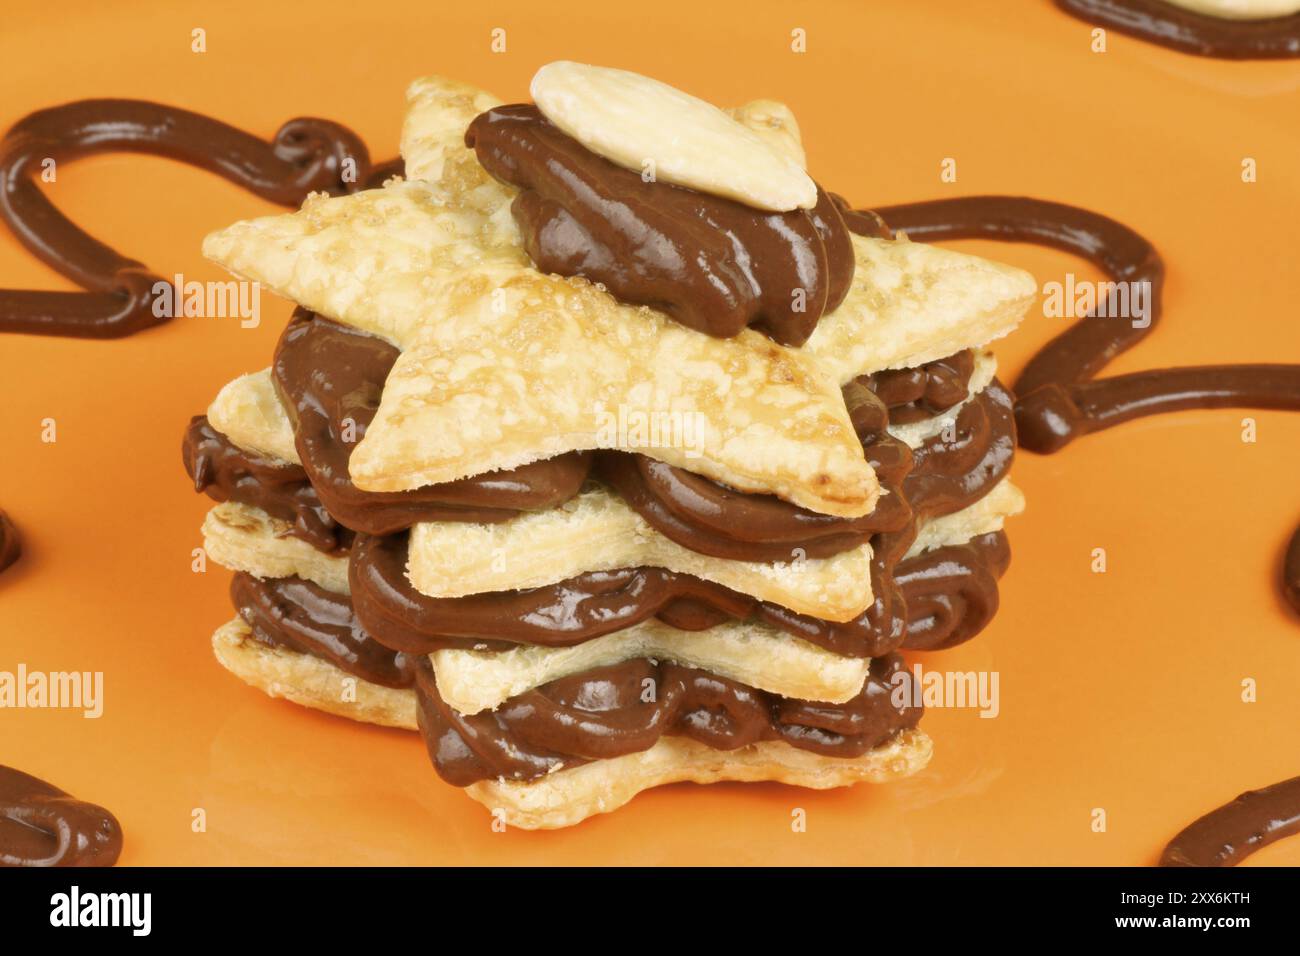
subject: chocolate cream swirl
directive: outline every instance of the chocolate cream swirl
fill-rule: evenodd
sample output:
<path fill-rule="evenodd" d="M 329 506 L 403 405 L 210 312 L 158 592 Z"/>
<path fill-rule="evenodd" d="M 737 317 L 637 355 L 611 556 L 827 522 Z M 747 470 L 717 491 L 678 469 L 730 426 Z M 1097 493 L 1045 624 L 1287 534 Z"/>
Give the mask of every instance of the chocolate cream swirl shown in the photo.
<path fill-rule="evenodd" d="M 510 207 L 528 253 L 541 272 L 583 277 L 603 285 L 622 302 L 655 307 L 687 326 L 714 336 L 732 337 L 749 325 L 785 345 L 801 345 L 811 334 L 821 316 L 834 310 L 847 294 L 855 268 L 850 236 L 835 203 L 820 188 L 815 208 L 769 213 L 728 199 L 650 179 L 595 154 L 547 120 L 535 105 L 522 104 L 497 107 L 475 118 L 464 137 L 490 175 L 521 190 Z"/>
<path fill-rule="evenodd" d="M 918 723 L 923 709 L 911 703 L 910 676 L 897 654 L 875 660 L 860 693 L 845 704 L 793 700 L 760 691 L 708 672 L 667 662 L 633 660 L 562 678 L 512 698 L 495 710 L 468 716 L 455 711 L 441 699 L 427 657 L 416 668 L 417 717 L 430 755 L 439 775 L 454 786 L 465 786 L 484 779 L 532 780 L 554 771 L 650 749 L 663 735 L 683 736 L 717 750 L 732 750 L 761 741 L 777 741 L 830 758 L 858 757 Z"/>

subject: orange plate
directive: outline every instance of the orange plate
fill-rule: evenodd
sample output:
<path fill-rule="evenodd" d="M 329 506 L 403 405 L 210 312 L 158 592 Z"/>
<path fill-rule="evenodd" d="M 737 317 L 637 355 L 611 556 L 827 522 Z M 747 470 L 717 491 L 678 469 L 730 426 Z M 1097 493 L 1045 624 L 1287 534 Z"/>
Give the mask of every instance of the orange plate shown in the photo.
<path fill-rule="evenodd" d="M 931 767 L 898 785 L 821 793 L 765 785 L 671 786 L 567 832 L 494 834 L 485 810 L 435 777 L 416 735 L 352 724 L 265 698 L 219 668 L 208 649 L 210 631 L 231 616 L 224 570 L 190 571 L 206 500 L 190 491 L 178 455 L 183 426 L 233 376 L 265 366 L 290 305 L 266 296 L 261 327 L 242 330 L 235 319 L 184 319 L 116 343 L 0 335 L 0 502 L 25 532 L 26 557 L 0 578 L 0 669 L 103 670 L 106 712 L 98 721 L 57 710 L 0 710 L 0 758 L 114 810 L 126 830 L 123 864 L 430 864 L 434 863 L 1149 864 L 1182 825 L 1241 791 L 1300 774 L 1300 622 L 1281 603 L 1277 583 L 1281 547 L 1299 519 L 1300 414 L 1197 411 L 1142 421 L 1082 440 L 1053 458 L 1022 453 L 1014 472 L 1030 504 L 1009 526 L 1014 555 L 996 622 L 976 640 L 925 664 L 1000 673 L 1001 714 L 989 720 L 970 710 L 931 711 L 922 723 L 938 744 Z M 394 155 L 409 80 L 436 71 L 521 99 L 537 66 L 561 57 L 642 70 L 722 104 L 773 96 L 794 107 L 818 179 L 862 205 L 978 193 L 1023 194 L 1071 202 L 1115 216 L 1152 238 L 1170 266 L 1164 325 L 1110 370 L 1228 361 L 1300 361 L 1294 264 L 1300 63 L 1227 63 L 1183 56 L 1112 33 L 1107 53 L 1090 52 L 1091 28 L 1044 3 L 913 3 L 661 2 L 641 7 L 571 0 L 562 18 L 550 5 L 312 2 L 294 16 L 283 3 L 133 3 L 131 19 L 87 1 L 8 11 L 0 45 L 5 127 L 33 109 L 93 95 L 151 98 L 205 112 L 267 137 L 290 116 L 320 115 L 354 126 L 380 159 Z M 275 209 L 213 176 L 160 159 L 115 154 L 75 164 L 45 190 L 77 223 L 165 275 L 220 279 L 198 250 L 206 231 Z M 1075 259 L 1031 247 L 962 242 L 962 248 L 1031 268 L 1040 281 L 1097 275 Z M 72 288 L 1 232 L 0 287 Z M 996 346 L 1006 381 L 1063 325 L 1036 307 L 1020 333 Z M 1300 839 L 1262 850 L 1248 864 L 1300 864 Z M 1241 182 L 1242 157 L 1258 160 L 1258 183 Z M 957 183 L 939 181 L 944 157 L 957 159 Z M 1240 439 L 1245 414 L 1258 420 L 1258 442 Z M 490 52 L 492 28 L 506 29 L 507 53 Z M 1106 548 L 1108 572 L 1091 573 L 1091 551 Z M 190 52 L 193 28 L 206 29 L 207 52 Z M 794 807 L 807 810 L 807 832 L 791 832 Z M 790 51 L 793 29 L 806 30 L 807 53 Z M 41 442 L 44 418 L 56 420 L 57 442 Z M 1093 808 L 1107 811 L 1106 832 L 1092 832 Z M 193 809 L 206 810 L 207 832 L 192 832 Z M 1246 678 L 1257 683 L 1258 702 L 1241 701 Z"/>

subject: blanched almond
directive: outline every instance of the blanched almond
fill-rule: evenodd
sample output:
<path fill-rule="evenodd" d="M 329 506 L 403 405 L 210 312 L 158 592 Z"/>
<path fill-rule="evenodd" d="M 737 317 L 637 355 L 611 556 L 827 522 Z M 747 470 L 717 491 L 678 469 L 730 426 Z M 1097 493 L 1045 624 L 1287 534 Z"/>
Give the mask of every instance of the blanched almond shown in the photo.
<path fill-rule="evenodd" d="M 713 105 L 653 79 L 626 71 L 562 61 L 542 66 L 531 83 L 531 93 L 542 113 L 553 123 L 594 152 L 627 169 L 640 172 L 651 170 L 658 180 L 729 198 L 760 209 L 778 211 L 813 207 L 817 200 L 816 186 L 789 151 L 781 149 Z"/>

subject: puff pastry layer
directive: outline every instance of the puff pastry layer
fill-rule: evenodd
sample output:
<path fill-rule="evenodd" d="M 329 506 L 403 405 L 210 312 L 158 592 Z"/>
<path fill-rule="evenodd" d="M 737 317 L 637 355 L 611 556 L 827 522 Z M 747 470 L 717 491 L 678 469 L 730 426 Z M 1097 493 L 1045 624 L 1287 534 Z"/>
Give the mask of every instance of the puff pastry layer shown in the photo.
<path fill-rule="evenodd" d="M 256 640 L 243 620 L 237 617 L 217 629 L 212 638 L 213 651 L 220 664 L 245 682 L 274 698 L 282 698 L 313 709 L 363 722 L 410 730 L 417 730 L 415 692 L 411 689 L 396 689 L 375 684 L 349 674 L 325 660 L 283 648 L 269 646 Z"/>
<path fill-rule="evenodd" d="M 749 782 L 770 781 L 813 789 L 829 789 L 864 782 L 881 783 L 909 776 L 926 766 L 934 749 L 930 737 L 918 730 L 910 730 L 856 759 L 830 758 L 793 748 L 782 742 L 761 742 L 731 751 L 714 750 L 685 738 L 664 737 L 648 750 L 560 771 L 533 782 L 483 781 L 465 788 L 471 797 L 501 816 L 507 824 L 524 829 L 551 829 L 572 826 L 592 816 L 617 810 L 645 789 L 678 782 L 706 784 L 727 781 Z"/>
<path fill-rule="evenodd" d="M 443 649 L 431 655 L 440 694 L 454 709 L 470 714 L 495 708 L 510 698 L 547 682 L 597 667 L 643 657 L 664 658 L 726 676 L 756 688 L 799 699 L 844 703 L 860 690 L 870 662 L 843 657 L 765 625 L 733 621 L 701 632 L 683 632 L 654 620 L 567 648 L 523 646 L 501 653 Z M 1022 512 L 1025 500 L 1021 491 L 1005 478 L 980 500 L 966 509 L 924 524 L 906 557 L 911 558 L 931 549 L 964 543 L 980 535 L 1002 530 L 1005 518 Z"/>
<path fill-rule="evenodd" d="M 453 650 L 436 651 L 431 656 L 440 696 L 453 708 L 469 715 L 496 708 L 511 697 L 565 676 L 638 658 L 667 659 L 729 678 L 752 687 L 788 697 L 842 703 L 859 693 L 870 668 L 870 660 L 841 656 L 764 625 L 730 622 L 699 632 L 681 631 L 653 618 L 635 626 L 570 647 L 558 648 L 523 646 L 500 653 Z"/>

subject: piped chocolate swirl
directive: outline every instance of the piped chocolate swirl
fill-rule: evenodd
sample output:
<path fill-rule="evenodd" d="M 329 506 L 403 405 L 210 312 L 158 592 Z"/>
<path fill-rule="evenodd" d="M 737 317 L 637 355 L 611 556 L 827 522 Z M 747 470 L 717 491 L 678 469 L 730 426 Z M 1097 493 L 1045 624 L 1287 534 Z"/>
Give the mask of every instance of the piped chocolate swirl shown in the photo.
<path fill-rule="evenodd" d="M 870 674 L 858 696 L 843 704 L 793 700 L 766 693 L 704 671 L 664 662 L 633 660 L 560 679 L 514 697 L 496 710 L 469 716 L 457 712 L 442 700 L 427 658 L 416 669 L 418 717 L 430 756 L 439 775 L 453 785 L 464 786 L 486 779 L 531 780 L 555 771 L 648 749 L 664 735 L 680 735 L 719 750 L 731 750 L 762 741 L 779 741 L 826 757 L 858 757 L 918 723 L 923 710 L 911 702 L 910 677 L 900 657 L 893 655 L 872 661 Z"/>
<path fill-rule="evenodd" d="M 318 317 L 300 307 L 278 341 L 273 364 L 274 383 L 294 425 L 295 443 L 306 474 L 331 515 L 352 529 L 372 534 L 393 533 L 420 521 L 501 522 L 527 511 L 543 510 L 564 502 L 579 491 L 589 472 L 590 454 L 577 452 L 525 465 L 507 472 L 494 472 L 408 491 L 388 493 L 360 491 L 351 480 L 347 461 L 375 416 L 385 382 L 399 354 L 397 349 L 382 339 Z"/>
<path fill-rule="evenodd" d="M 273 517 L 292 524 L 292 534 L 326 554 L 340 555 L 348 553 L 353 537 L 351 530 L 339 525 L 324 506 L 301 466 L 241 448 L 213 428 L 205 416 L 195 416 L 190 422 L 182 443 L 183 464 L 196 490 L 219 502 L 233 501 L 259 508 Z"/>
<path fill-rule="evenodd" d="M 855 267 L 850 237 L 835 202 L 821 190 L 815 208 L 781 213 L 765 212 L 734 201 L 663 182 L 623 168 L 595 154 L 547 120 L 536 106 L 522 104 L 496 107 L 473 120 L 464 139 L 490 175 L 521 190 L 510 207 L 528 253 L 541 272 L 582 277 L 604 285 L 620 301 L 657 308 L 683 324 L 711 335 L 730 338 L 749 325 L 783 344 L 798 346 L 808 339 L 821 316 L 833 310 L 845 299 Z"/>
<path fill-rule="evenodd" d="M 1140 320 L 1094 310 L 1054 338 L 1029 361 L 1015 386 L 1017 396 L 1015 411 L 1021 446 L 1045 454 L 1059 451 L 1075 438 L 1147 415 L 1184 410 L 1235 407 L 1300 410 L 1300 365 L 1250 364 L 1157 369 L 1100 379 L 1095 378 L 1113 358 L 1136 345 L 1152 331 L 1162 316 L 1164 264 L 1153 245 L 1134 230 L 1106 216 L 1064 204 L 1021 197 L 983 196 L 891 206 L 879 210 L 894 228 L 906 230 L 910 238 L 925 241 L 982 238 L 1047 245 L 1088 259 L 1116 282 L 1139 283 L 1149 290 L 1150 313 Z M 1300 576 L 1300 557 L 1295 557 L 1299 530 L 1285 556 L 1281 575 L 1284 595 L 1300 610 L 1300 598 L 1293 599 Z"/>
<path fill-rule="evenodd" d="M 371 638 L 358 621 L 347 595 L 330 591 L 311 582 L 295 577 L 263 580 L 238 571 L 232 579 L 230 593 L 232 603 L 256 640 L 273 647 L 282 647 L 328 661 L 343 670 L 373 683 L 394 687 L 408 687 L 412 681 L 411 661 L 406 655 L 391 650 Z"/>

